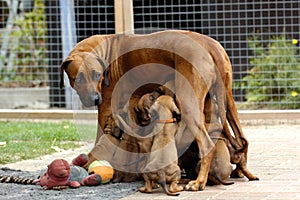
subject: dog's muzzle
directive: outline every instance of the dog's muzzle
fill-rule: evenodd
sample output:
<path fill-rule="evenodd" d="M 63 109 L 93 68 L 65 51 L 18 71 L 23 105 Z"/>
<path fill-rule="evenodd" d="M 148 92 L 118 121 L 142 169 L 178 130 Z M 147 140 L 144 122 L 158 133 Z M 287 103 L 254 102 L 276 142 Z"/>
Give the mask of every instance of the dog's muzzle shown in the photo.
<path fill-rule="evenodd" d="M 100 95 L 97 93 L 95 93 L 92 98 L 93 101 L 94 99 L 95 106 L 97 106 L 101 104 L 102 103 L 102 99 L 101 95 Z"/>
<path fill-rule="evenodd" d="M 101 93 L 100 96 L 98 93 L 94 93 L 92 94 L 91 94 L 87 96 L 82 96 L 80 95 L 81 102 L 82 102 L 84 106 L 89 107 L 101 105 L 102 101 Z"/>

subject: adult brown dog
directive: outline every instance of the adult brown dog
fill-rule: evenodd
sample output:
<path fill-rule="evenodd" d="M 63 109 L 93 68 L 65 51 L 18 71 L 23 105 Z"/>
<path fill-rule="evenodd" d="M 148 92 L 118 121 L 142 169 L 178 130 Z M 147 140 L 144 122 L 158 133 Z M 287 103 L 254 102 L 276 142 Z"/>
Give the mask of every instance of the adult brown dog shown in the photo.
<path fill-rule="evenodd" d="M 73 49 L 70 54 L 62 64 L 61 71 L 66 71 L 68 75 L 71 85 L 78 93 L 83 103 L 87 106 L 98 105 L 99 121 L 99 133 L 96 141 L 100 140 L 99 139 L 107 117 L 111 115 L 112 109 L 116 110 L 115 106 L 111 99 L 119 99 L 117 106 L 121 107 L 125 105 L 132 91 L 135 86 L 136 82 L 143 83 L 143 81 L 155 82 L 162 85 L 170 79 L 175 79 L 175 89 L 182 108 L 182 119 L 186 124 L 189 130 L 194 136 L 203 157 L 200 171 L 197 180 L 190 182 L 186 189 L 195 190 L 204 189 L 205 187 L 209 168 L 213 153 L 213 143 L 209 137 L 204 125 L 204 118 L 203 113 L 205 96 L 210 92 L 216 95 L 222 124 L 226 116 L 237 138 L 244 135 L 241 128 L 231 91 L 231 83 L 232 79 L 230 62 L 226 53 L 219 43 L 208 37 L 197 33 L 186 31 L 164 31 L 147 35 L 96 35 L 79 42 Z M 130 77 L 125 84 L 121 84 L 117 85 L 127 72 L 145 65 L 148 67 L 137 69 Z M 89 155 L 92 158 L 101 155 L 96 144 Z M 227 112 L 225 117 L 224 101 L 224 85 L 226 90 L 226 98 Z M 240 168 L 246 166 L 247 157 L 245 153 L 245 158 Z M 120 98 L 121 92 L 123 98 Z M 99 84 L 95 83 L 99 80 Z"/>
<path fill-rule="evenodd" d="M 144 170 L 143 177 L 145 181 L 145 186 L 139 189 L 141 192 L 152 193 L 152 185 L 154 181 L 160 183 L 166 194 L 176 196 L 180 194 L 176 192 L 179 192 L 183 190 L 183 186 L 178 186 L 178 183 L 181 177 L 180 169 L 177 163 L 178 163 L 177 153 L 175 139 L 175 135 L 178 128 L 178 124 L 175 117 L 173 119 L 173 113 L 176 113 L 176 115 L 180 115 L 180 111 L 175 104 L 175 102 L 171 96 L 163 95 L 158 97 L 154 104 L 150 107 L 149 113 L 151 116 L 152 123 L 156 123 L 152 130 L 153 140 L 151 151 L 148 162 Z M 166 183 L 170 183 L 169 189 L 167 188 Z"/>

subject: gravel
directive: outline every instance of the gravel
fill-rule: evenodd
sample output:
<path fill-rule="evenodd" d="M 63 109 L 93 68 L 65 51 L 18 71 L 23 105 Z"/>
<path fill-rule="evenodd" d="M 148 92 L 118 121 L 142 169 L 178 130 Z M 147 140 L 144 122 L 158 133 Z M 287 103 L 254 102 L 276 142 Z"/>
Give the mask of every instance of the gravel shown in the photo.
<path fill-rule="evenodd" d="M 137 191 L 140 186 L 144 183 L 141 181 L 130 183 L 111 183 L 93 187 L 82 187 L 75 189 L 68 189 L 57 191 L 59 190 L 45 190 L 38 185 L 25 185 L 9 183 L 0 183 L 0 200 L 17 199 L 28 199 L 32 200 L 51 199 L 70 199 L 74 200 L 79 199 L 107 199 L 111 200 L 118 199 L 125 197 Z M 11 176 L 16 176 L 22 178 L 36 178 L 45 170 L 39 170 L 35 172 L 31 172 L 27 171 L 17 170 L 6 168 L 0 168 L 0 174 Z"/>

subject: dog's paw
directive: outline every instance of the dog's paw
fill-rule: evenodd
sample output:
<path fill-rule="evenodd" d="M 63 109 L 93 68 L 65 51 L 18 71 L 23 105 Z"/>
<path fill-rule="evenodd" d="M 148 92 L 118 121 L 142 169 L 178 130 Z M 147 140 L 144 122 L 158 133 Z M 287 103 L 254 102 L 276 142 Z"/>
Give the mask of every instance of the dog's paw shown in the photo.
<path fill-rule="evenodd" d="M 243 172 L 239 169 L 235 169 L 234 172 L 233 170 L 230 176 L 232 178 L 243 178 L 244 176 Z"/>
<path fill-rule="evenodd" d="M 250 178 L 249 177 L 249 181 L 258 181 L 260 179 L 258 177 L 254 176 Z"/>
<path fill-rule="evenodd" d="M 140 187 L 142 188 L 139 188 L 139 191 L 143 193 L 152 193 L 152 190 L 148 188 L 144 187 Z"/>
<path fill-rule="evenodd" d="M 180 192 L 184 190 L 185 189 L 181 186 L 177 186 L 179 185 L 173 186 L 171 185 L 169 189 L 170 192 L 173 193 Z"/>
<path fill-rule="evenodd" d="M 185 190 L 190 191 L 201 191 L 205 189 L 205 185 L 204 183 L 200 183 L 196 181 L 191 181 L 185 186 Z"/>

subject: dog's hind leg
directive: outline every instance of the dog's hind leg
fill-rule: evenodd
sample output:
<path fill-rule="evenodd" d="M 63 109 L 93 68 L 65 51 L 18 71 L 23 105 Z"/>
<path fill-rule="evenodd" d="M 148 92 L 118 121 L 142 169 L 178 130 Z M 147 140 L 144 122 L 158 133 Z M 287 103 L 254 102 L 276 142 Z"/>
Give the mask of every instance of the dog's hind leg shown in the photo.
<path fill-rule="evenodd" d="M 216 101 L 218 109 L 218 112 L 221 123 L 223 127 L 223 131 L 225 134 L 231 145 L 236 149 L 237 147 L 236 143 L 232 135 L 231 135 L 227 121 L 225 102 L 231 101 L 229 100 L 231 99 L 227 99 L 227 97 L 225 93 L 226 91 L 225 87 L 220 74 L 218 70 L 216 70 L 217 78 L 215 84 L 215 85 L 212 90 L 213 95 L 217 96 L 216 97 Z M 243 145 L 243 143 L 238 140 L 237 140 L 241 145 L 242 147 Z"/>
<path fill-rule="evenodd" d="M 238 115 L 237 109 L 231 91 L 227 91 L 226 95 L 226 99 L 227 105 L 226 103 L 227 109 L 226 116 L 229 123 L 239 144 L 242 146 L 243 146 L 243 140 L 242 142 L 241 138 L 247 139 L 246 138 L 243 132 Z"/>
<path fill-rule="evenodd" d="M 229 94 L 228 91 L 226 96 L 227 100 L 227 114 L 226 112 L 227 119 L 233 131 L 238 142 L 242 147 L 245 143 L 246 145 L 243 155 L 241 156 L 242 158 L 240 162 L 236 165 L 236 169 L 232 172 L 232 177 L 243 177 L 243 173 L 249 180 L 259 180 L 259 178 L 255 176 L 247 169 L 248 153 L 248 145 L 249 143 L 244 134 L 238 117 L 237 109 L 234 102 L 231 91 L 230 92 Z"/>

